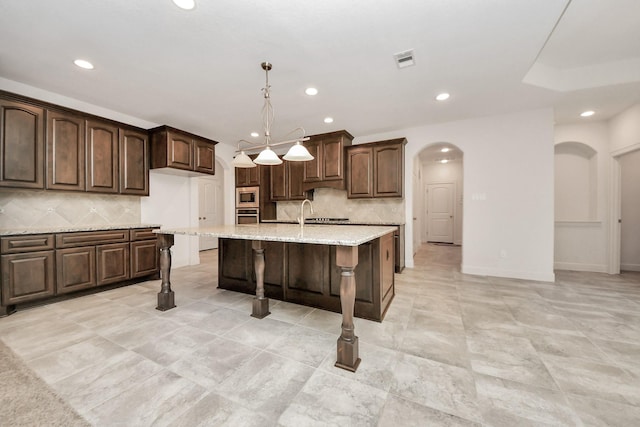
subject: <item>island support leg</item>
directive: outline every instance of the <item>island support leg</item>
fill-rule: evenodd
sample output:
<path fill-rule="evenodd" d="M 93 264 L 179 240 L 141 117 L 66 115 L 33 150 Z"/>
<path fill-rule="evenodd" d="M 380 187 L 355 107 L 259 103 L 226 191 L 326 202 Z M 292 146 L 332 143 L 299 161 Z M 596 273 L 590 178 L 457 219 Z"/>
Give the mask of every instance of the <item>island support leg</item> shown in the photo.
<path fill-rule="evenodd" d="M 175 307 L 174 298 L 174 293 L 171 289 L 170 277 L 171 261 L 171 253 L 170 249 L 174 242 L 174 235 L 170 234 L 158 234 L 158 241 L 160 249 L 160 264 L 161 286 L 161 290 L 157 295 L 158 303 L 157 310 L 164 311 L 171 309 Z"/>
<path fill-rule="evenodd" d="M 261 319 L 270 314 L 269 309 L 269 299 L 265 297 L 264 286 L 264 276 L 265 266 L 264 249 L 261 241 L 252 241 L 252 247 L 255 252 L 254 259 L 254 263 L 256 275 L 256 297 L 253 299 L 252 312 L 251 316 Z"/>
<path fill-rule="evenodd" d="M 355 334 L 354 321 L 355 293 L 356 288 L 354 270 L 358 262 L 358 246 L 337 246 L 336 251 L 336 263 L 341 269 L 340 296 L 342 315 L 342 331 L 340 336 L 337 341 L 337 360 L 335 364 L 336 367 L 355 372 L 360 364 L 358 338 Z"/>

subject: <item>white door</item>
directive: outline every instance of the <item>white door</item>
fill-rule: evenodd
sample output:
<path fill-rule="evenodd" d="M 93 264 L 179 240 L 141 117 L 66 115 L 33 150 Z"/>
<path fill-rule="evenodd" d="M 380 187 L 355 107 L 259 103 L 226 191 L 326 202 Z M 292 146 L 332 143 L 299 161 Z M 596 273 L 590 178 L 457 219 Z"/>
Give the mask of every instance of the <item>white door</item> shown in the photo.
<path fill-rule="evenodd" d="M 200 178 L 198 183 L 199 195 L 199 227 L 208 227 L 222 224 L 223 206 L 223 191 L 221 182 L 219 180 Z M 199 251 L 214 249 L 218 247 L 218 239 L 214 237 L 201 236 L 199 242 Z"/>
<path fill-rule="evenodd" d="M 455 188 L 453 183 L 446 183 L 442 184 L 427 184 L 427 210 L 428 232 L 427 241 L 432 242 L 453 243 L 453 234 L 454 214 L 453 210 L 454 204 L 454 192 Z"/>

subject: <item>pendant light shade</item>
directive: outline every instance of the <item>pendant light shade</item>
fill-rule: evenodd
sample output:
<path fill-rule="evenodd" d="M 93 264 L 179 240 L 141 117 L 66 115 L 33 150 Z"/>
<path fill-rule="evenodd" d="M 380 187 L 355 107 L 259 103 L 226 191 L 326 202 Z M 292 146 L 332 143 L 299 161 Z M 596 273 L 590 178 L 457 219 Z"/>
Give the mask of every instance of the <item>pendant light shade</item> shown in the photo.
<path fill-rule="evenodd" d="M 283 159 L 289 161 L 309 161 L 315 159 L 304 146 L 298 140 L 288 151 L 284 157 L 283 155 Z"/>
<path fill-rule="evenodd" d="M 247 154 L 243 151 L 242 151 L 232 160 L 232 165 L 237 168 L 252 168 L 257 166 Z"/>
<path fill-rule="evenodd" d="M 276 153 L 267 146 L 258 156 L 254 161 L 254 163 L 262 165 L 278 165 L 282 163 L 282 160 L 278 157 Z"/>

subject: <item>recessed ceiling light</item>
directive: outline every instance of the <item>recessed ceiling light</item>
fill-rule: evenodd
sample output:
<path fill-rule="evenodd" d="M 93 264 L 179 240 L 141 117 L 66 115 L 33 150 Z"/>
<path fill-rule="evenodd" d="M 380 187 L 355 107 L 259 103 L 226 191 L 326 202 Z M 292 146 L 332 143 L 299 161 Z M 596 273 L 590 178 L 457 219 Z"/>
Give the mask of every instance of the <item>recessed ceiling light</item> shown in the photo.
<path fill-rule="evenodd" d="M 443 159 L 439 161 L 441 162 L 440 163 L 446 164 L 446 162 L 447 164 L 449 160 L 447 159 Z"/>
<path fill-rule="evenodd" d="M 450 96 L 450 94 L 448 93 L 441 93 L 436 96 L 436 100 L 441 101 L 447 100 Z"/>
<path fill-rule="evenodd" d="M 250 135 L 255 138 L 260 136 L 258 132 L 251 132 L 251 134 Z"/>
<path fill-rule="evenodd" d="M 327 123 L 328 124 L 333 122 L 334 120 L 334 119 L 330 117 L 326 117 L 325 119 L 324 117 L 324 123 Z"/>
<path fill-rule="evenodd" d="M 191 10 L 195 8 L 195 0 L 173 0 L 173 3 L 180 8 L 186 10 Z"/>
<path fill-rule="evenodd" d="M 449 152 L 450 150 L 450 148 L 446 147 L 445 147 L 440 150 L 440 151 L 444 153 Z"/>
<path fill-rule="evenodd" d="M 94 67 L 93 64 L 88 61 L 81 59 L 76 59 L 74 62 L 75 65 L 81 68 L 90 70 L 95 68 Z"/>
<path fill-rule="evenodd" d="M 581 117 L 589 117 L 595 114 L 595 112 L 591 110 L 587 111 L 585 111 L 580 114 Z"/>
<path fill-rule="evenodd" d="M 310 96 L 314 96 L 317 95 L 318 91 L 316 88 L 310 87 L 305 90 L 305 93 Z"/>

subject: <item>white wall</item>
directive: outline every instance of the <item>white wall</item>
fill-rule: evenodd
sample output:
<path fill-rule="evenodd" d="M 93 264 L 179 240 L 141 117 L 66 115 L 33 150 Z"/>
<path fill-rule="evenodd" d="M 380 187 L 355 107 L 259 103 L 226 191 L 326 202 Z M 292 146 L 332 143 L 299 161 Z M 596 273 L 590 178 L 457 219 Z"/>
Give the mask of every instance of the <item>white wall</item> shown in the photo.
<path fill-rule="evenodd" d="M 453 183 L 455 188 L 453 236 L 453 244 L 462 245 L 463 196 L 463 161 L 459 160 L 443 164 L 438 162 L 428 164 L 422 163 L 421 168 L 422 182 L 421 201 L 415 204 L 420 204 L 421 208 L 420 212 L 422 233 L 421 234 L 421 241 L 426 243 L 427 239 L 426 235 L 428 228 L 425 212 L 427 205 L 425 193 L 428 184 L 449 183 Z"/>
<path fill-rule="evenodd" d="M 620 270 L 640 271 L 640 150 L 635 151 L 624 155 L 620 157 L 621 175 L 621 210 L 622 214 L 621 233 Z"/>
<path fill-rule="evenodd" d="M 608 241 L 609 219 L 608 211 L 609 203 L 609 131 L 607 122 L 599 121 L 589 123 L 556 126 L 554 130 L 554 144 L 563 144 L 568 142 L 584 144 L 595 151 L 595 207 L 590 207 L 590 214 L 585 217 L 575 218 L 570 216 L 570 212 L 558 213 L 555 223 L 555 251 L 554 262 L 555 268 L 560 269 L 583 271 L 606 272 L 608 260 Z M 579 175 L 581 171 L 573 170 L 564 170 L 565 175 L 560 175 L 556 178 L 560 180 L 566 175 Z M 572 194 L 556 194 L 555 198 L 572 198 Z M 562 164 L 567 168 L 572 166 L 566 162 Z M 557 190 L 562 191 L 562 186 L 556 186 Z"/>
<path fill-rule="evenodd" d="M 356 138 L 355 143 L 401 137 L 407 137 L 405 164 L 405 188 L 412 188 L 414 157 L 425 147 L 436 142 L 446 141 L 456 145 L 464 152 L 464 184 L 463 256 L 462 271 L 466 273 L 550 281 L 554 280 L 553 267 L 553 159 L 553 114 L 551 108 L 405 129 L 387 133 Z M 412 267 L 414 262 L 409 255 L 413 252 L 413 195 L 407 194 L 407 240 L 406 244 L 407 266 Z"/>
<path fill-rule="evenodd" d="M 627 150 L 631 147 L 637 146 L 640 148 L 640 104 L 636 104 L 610 120 L 610 152 L 615 153 L 621 151 Z"/>

